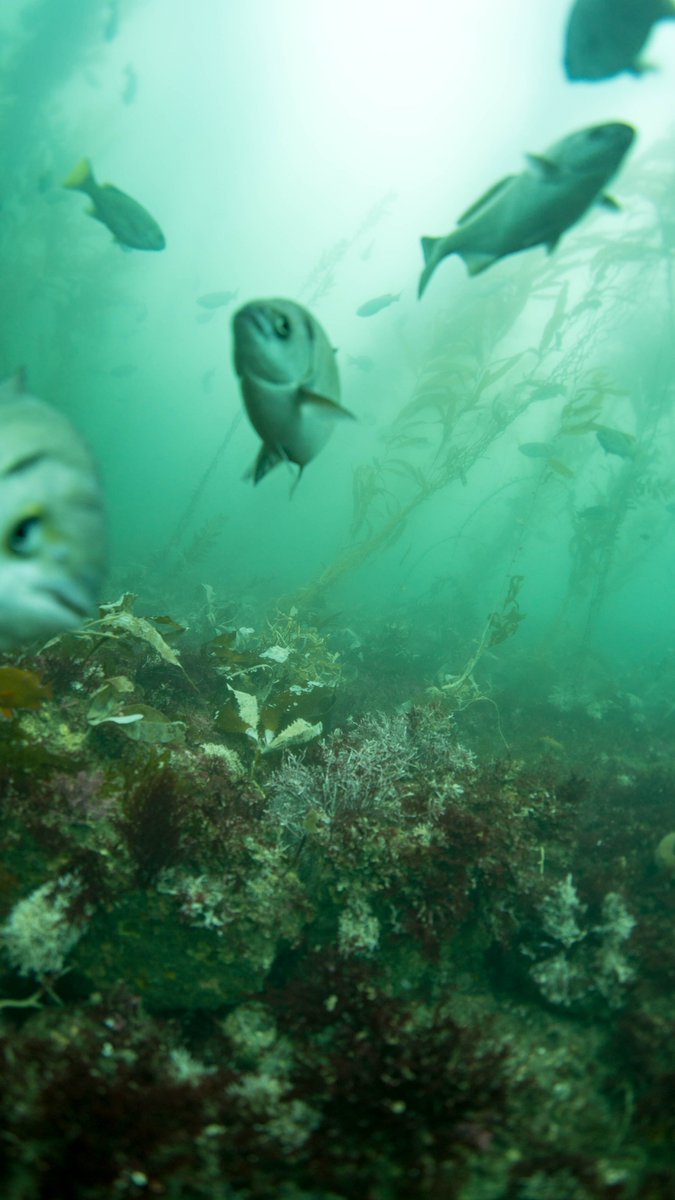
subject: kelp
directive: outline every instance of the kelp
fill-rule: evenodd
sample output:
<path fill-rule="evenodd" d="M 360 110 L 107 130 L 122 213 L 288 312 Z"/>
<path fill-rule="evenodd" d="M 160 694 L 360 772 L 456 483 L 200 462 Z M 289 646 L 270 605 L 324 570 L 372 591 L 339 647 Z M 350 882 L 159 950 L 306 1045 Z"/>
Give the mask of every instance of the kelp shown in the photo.
<path fill-rule="evenodd" d="M 553 371 L 546 380 L 541 377 L 542 360 L 529 345 L 504 354 L 502 344 L 516 325 L 529 299 L 529 287 L 512 279 L 481 298 L 479 315 L 476 301 L 468 302 L 462 313 L 448 312 L 431 334 L 425 356 L 417 370 L 412 390 L 384 435 L 384 455 L 355 469 L 353 489 L 352 541 L 332 564 L 294 598 L 297 604 L 311 610 L 321 596 L 399 538 L 411 514 L 431 498 L 457 481 L 466 483 L 468 475 L 503 433 L 536 401 L 548 394 L 558 394 L 565 387 Z"/>

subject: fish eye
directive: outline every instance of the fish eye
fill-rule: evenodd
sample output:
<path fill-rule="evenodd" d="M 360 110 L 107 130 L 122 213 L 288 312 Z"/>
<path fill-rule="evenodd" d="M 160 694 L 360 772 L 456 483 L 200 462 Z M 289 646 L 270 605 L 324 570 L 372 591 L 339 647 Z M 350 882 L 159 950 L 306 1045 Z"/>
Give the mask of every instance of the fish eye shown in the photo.
<path fill-rule="evenodd" d="M 285 339 L 290 335 L 291 327 L 289 320 L 284 314 L 277 314 L 274 319 L 274 330 L 278 337 Z"/>
<path fill-rule="evenodd" d="M 31 514 L 21 518 L 9 532 L 6 541 L 6 547 L 10 553 L 22 557 L 28 557 L 36 553 L 39 548 L 43 521 L 41 515 Z"/>

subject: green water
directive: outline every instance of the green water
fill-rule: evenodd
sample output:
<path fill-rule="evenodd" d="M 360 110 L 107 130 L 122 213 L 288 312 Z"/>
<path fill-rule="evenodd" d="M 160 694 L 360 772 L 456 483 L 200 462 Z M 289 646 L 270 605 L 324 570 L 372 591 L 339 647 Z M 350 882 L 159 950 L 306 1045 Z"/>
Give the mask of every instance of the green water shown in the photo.
<path fill-rule="evenodd" d="M 675 34 L 663 21 L 644 54 L 658 69 L 591 84 L 567 82 L 561 66 L 566 0 L 388 6 L 374 0 L 5 0 L 0 15 L 0 377 L 25 367 L 32 392 L 65 412 L 89 442 L 105 487 L 110 547 L 104 604 L 133 592 L 97 626 L 1 665 L 34 672 L 52 694 L 27 703 L 6 683 L 0 729 L 1 1185 L 12 1200 L 120 1197 L 491 1200 L 667 1199 L 675 1189 L 673 952 L 675 791 L 673 682 L 675 128 L 672 123 Z M 482 192 L 571 131 L 606 121 L 629 121 L 639 136 L 609 189 L 620 210 L 593 207 L 548 255 L 541 245 L 503 259 L 473 279 L 458 256 L 443 260 L 420 301 L 421 235 L 445 235 Z M 247 475 L 261 443 L 244 412 L 232 357 L 231 316 L 249 300 L 278 296 L 308 307 L 336 349 L 343 405 L 352 413 L 303 472 L 281 463 L 254 487 Z M 97 174 L 146 207 L 167 237 L 163 251 L 123 250 L 64 180 L 85 155 Z M 369 317 L 356 314 L 370 299 L 401 294 Z M 198 301 L 220 291 L 233 297 L 214 309 Z M 597 429 L 613 430 L 616 453 L 602 448 Z"/>

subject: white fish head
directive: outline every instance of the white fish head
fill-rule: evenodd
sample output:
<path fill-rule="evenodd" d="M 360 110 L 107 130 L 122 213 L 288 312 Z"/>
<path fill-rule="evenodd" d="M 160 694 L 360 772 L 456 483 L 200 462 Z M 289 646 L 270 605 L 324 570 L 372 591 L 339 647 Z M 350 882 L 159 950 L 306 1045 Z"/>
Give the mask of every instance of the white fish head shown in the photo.
<path fill-rule="evenodd" d="M 235 369 L 241 378 L 249 377 L 275 384 L 290 384 L 298 388 L 311 382 L 323 345 L 327 343 L 321 328 L 308 311 L 293 301 L 282 298 L 250 301 L 236 312 L 233 319 Z"/>
<path fill-rule="evenodd" d="M 594 174 L 606 179 L 615 172 L 631 145 L 635 137 L 635 129 L 625 122 L 606 122 L 577 131 L 562 139 L 547 151 L 545 157 L 556 165 L 560 170 L 578 175 Z"/>
<path fill-rule="evenodd" d="M 0 429 L 2 433 L 0 456 L 0 651 L 12 650 L 79 625 L 85 618 L 94 615 L 104 572 L 105 532 L 101 492 L 90 455 L 66 418 L 37 399 L 5 385 L 0 388 Z"/>

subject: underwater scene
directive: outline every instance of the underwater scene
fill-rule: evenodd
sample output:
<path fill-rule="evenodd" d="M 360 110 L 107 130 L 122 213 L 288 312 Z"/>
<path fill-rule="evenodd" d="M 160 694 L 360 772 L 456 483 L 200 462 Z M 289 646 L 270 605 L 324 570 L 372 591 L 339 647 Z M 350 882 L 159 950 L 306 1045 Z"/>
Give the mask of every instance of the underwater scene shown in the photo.
<path fill-rule="evenodd" d="M 0 1197 L 13 1200 L 674 1200 L 675 1182 L 675 0 L 419 0 L 415 5 L 354 0 L 4 0 L 0 9 L 0 713 Z"/>

